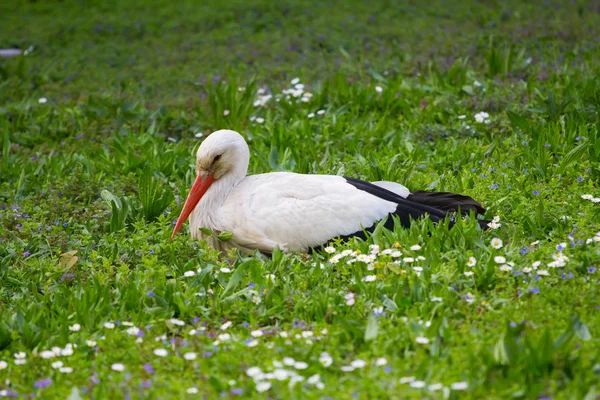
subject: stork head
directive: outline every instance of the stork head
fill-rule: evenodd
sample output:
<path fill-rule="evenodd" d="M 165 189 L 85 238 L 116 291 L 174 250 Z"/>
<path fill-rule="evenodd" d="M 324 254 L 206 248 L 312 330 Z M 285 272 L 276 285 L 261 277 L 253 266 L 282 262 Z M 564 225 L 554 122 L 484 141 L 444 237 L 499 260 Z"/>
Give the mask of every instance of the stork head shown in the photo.
<path fill-rule="evenodd" d="M 184 205 L 171 237 L 172 239 L 192 212 L 202 197 L 214 182 L 228 180 L 233 186 L 246 176 L 249 160 L 249 150 L 246 141 L 239 133 L 229 130 L 220 130 L 211 134 L 201 143 L 196 155 L 196 170 L 197 176 Z"/>

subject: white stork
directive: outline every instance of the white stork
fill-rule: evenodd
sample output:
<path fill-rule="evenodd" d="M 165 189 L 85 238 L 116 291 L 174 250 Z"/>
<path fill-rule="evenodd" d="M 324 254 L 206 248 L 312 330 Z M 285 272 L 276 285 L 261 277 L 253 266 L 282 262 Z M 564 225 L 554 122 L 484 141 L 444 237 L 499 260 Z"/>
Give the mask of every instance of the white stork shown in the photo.
<path fill-rule="evenodd" d="M 196 170 L 197 176 L 176 224 L 171 239 L 178 232 L 185 221 L 190 217 L 190 230 L 192 238 L 207 239 L 212 246 L 222 250 L 237 248 L 244 253 L 257 249 L 264 253 L 271 253 L 277 246 L 284 251 L 305 251 L 322 246 L 334 238 L 364 237 L 364 230 L 373 230 L 377 222 L 393 215 L 397 215 L 403 226 L 408 226 L 411 220 L 426 215 L 434 221 L 438 221 L 455 212 L 467 213 L 471 210 L 481 214 L 485 212 L 482 206 L 470 197 L 449 193 L 417 191 L 411 193 L 407 188 L 397 183 L 384 181 L 371 183 L 340 176 L 326 175 L 308 175 L 285 172 L 276 172 L 247 176 L 250 154 L 247 143 L 239 133 L 229 130 L 219 130 L 208 136 L 199 147 L 196 157 Z M 232 232 L 233 238 L 225 242 L 204 234 L 199 228 L 206 228 L 214 232 Z M 389 228 L 393 227 L 393 218 L 389 217 L 384 225 Z M 485 221 L 480 221 L 480 225 L 485 227 Z"/>

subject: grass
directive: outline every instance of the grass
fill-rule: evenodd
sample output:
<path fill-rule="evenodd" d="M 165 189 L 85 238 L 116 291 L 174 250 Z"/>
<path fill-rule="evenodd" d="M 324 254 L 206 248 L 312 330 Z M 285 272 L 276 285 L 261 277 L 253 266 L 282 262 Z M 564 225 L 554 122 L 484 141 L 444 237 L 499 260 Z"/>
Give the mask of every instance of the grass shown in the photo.
<path fill-rule="evenodd" d="M 34 47 L 29 55 L 0 62 L 0 395 L 64 398 L 268 397 L 281 398 L 595 398 L 599 395 L 600 259 L 600 205 L 581 196 L 600 198 L 599 84 L 598 5 L 594 2 L 434 2 L 429 5 L 358 2 L 271 2 L 255 0 L 210 4 L 151 2 L 12 2 L 1 5 L 0 47 Z M 221 128 L 237 129 L 250 141 L 252 174 L 275 170 L 346 175 L 364 179 L 399 181 L 412 188 L 461 192 L 481 201 L 502 226 L 484 233 L 470 220 L 449 229 L 421 221 L 409 229 L 378 230 L 365 242 L 334 243 L 332 250 L 310 255 L 274 253 L 273 258 L 224 256 L 184 235 L 168 238 L 194 176 L 193 155 L 201 136 Z M 255 106 L 260 90 L 280 96 L 297 76 L 312 95 L 309 102 L 284 97 Z M 362 259 L 380 246 L 371 267 Z M 361 256 L 340 256 L 345 251 L 360 251 Z M 491 245 L 494 237 L 503 240 L 499 249 Z"/>

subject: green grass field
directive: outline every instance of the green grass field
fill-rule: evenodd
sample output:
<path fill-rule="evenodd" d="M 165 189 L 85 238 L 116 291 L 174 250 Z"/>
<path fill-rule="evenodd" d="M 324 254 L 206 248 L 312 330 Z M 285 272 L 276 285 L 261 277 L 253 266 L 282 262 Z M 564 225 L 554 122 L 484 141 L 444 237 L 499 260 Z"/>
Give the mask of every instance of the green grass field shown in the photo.
<path fill-rule="evenodd" d="M 438 1 L 299 1 L 235 0 L 224 2 L 16 0 L 0 4 L 0 47 L 29 49 L 26 56 L 0 60 L 0 397 L 59 399 L 180 398 L 311 398 L 318 399 L 431 398 L 597 399 L 600 395 L 600 110 L 600 4 L 596 1 Z M 223 127 L 239 131 L 249 141 L 251 174 L 275 170 L 346 175 L 367 180 L 392 180 L 414 189 L 452 191 L 472 196 L 487 207 L 487 218 L 499 217 L 496 228 L 484 232 L 470 219 L 450 229 L 421 220 L 408 229 L 378 230 L 365 242 L 354 240 L 313 255 L 276 253 L 272 257 L 223 255 L 184 234 L 168 239 L 194 177 L 194 154 L 203 136 Z"/>

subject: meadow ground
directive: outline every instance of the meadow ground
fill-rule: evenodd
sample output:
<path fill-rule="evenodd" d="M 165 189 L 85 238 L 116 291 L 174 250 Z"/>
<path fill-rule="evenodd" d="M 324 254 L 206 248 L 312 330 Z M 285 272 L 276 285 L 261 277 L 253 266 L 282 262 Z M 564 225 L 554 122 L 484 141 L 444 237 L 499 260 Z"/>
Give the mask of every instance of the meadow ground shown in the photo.
<path fill-rule="evenodd" d="M 599 83 L 600 5 L 597 1 L 429 1 L 299 1 L 235 0 L 227 2 L 118 1 L 17 1 L 0 4 L 0 46 L 29 49 L 26 56 L 0 61 L 0 396 L 51 398 L 438 398 L 597 398 L 600 394 L 600 199 Z M 411 188 L 461 192 L 480 200 L 499 221 L 485 233 L 472 221 L 461 222 L 451 229 L 421 221 L 409 229 L 379 230 L 365 242 L 333 243 L 331 249 L 312 255 L 274 253 L 273 258 L 223 256 L 182 234 L 169 241 L 173 223 L 194 177 L 193 155 L 202 137 L 219 128 L 238 129 L 250 142 L 252 173 L 274 170 L 347 175 L 368 180 L 396 180 Z"/>

